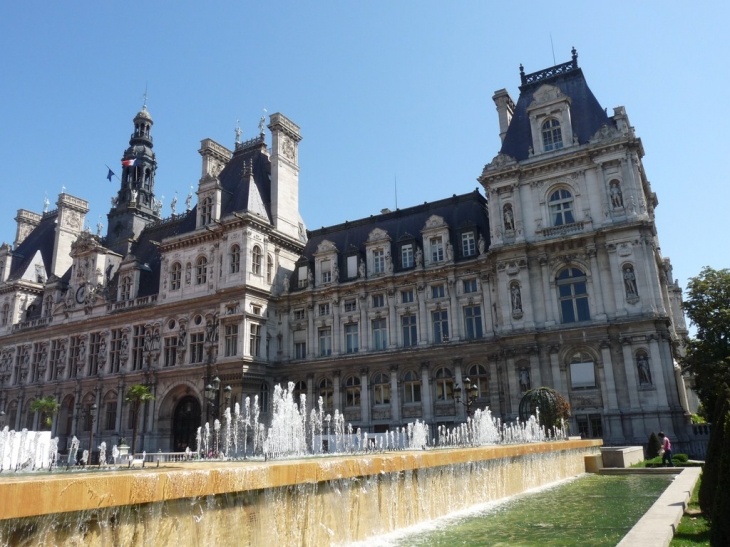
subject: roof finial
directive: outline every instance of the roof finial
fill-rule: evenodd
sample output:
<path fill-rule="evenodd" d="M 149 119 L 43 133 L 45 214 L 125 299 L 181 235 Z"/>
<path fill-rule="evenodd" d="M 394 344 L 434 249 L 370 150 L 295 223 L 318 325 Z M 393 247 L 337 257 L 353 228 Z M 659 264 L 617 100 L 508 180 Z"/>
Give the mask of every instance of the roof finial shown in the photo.
<path fill-rule="evenodd" d="M 571 51 L 572 55 L 572 61 L 575 69 L 576 68 L 578 67 L 577 59 L 578 57 L 577 51 L 575 47 L 572 47 Z"/>
<path fill-rule="evenodd" d="M 239 123 L 239 119 L 237 119 L 236 121 L 235 136 L 236 134 L 235 144 L 240 144 L 240 137 L 242 133 Z"/>
<path fill-rule="evenodd" d="M 143 110 L 146 111 L 147 109 L 147 100 L 148 94 L 147 87 L 147 83 L 146 81 L 145 87 L 145 91 L 143 95 Z"/>
<path fill-rule="evenodd" d="M 50 200 L 49 202 L 47 195 L 47 192 L 45 192 L 44 195 L 44 199 L 43 203 L 44 205 L 43 209 L 43 213 L 46 213 L 50 204 Z"/>
<path fill-rule="evenodd" d="M 265 125 L 265 121 L 267 110 L 265 107 L 263 110 L 264 115 L 261 116 L 258 127 L 259 127 L 260 133 L 262 135 L 264 135 Z"/>
<path fill-rule="evenodd" d="M 520 71 L 521 83 L 523 84 L 527 83 L 526 82 L 523 64 L 520 64 L 519 67 Z"/>

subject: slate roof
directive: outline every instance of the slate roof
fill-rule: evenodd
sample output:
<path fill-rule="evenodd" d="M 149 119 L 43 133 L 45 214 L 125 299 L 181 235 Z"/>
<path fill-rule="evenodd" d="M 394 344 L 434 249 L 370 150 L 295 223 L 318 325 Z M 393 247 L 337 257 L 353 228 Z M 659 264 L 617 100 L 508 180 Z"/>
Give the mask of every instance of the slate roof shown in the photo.
<path fill-rule="evenodd" d="M 58 218 L 58 211 L 54 211 L 44 214 L 40 222 L 12 252 L 11 269 L 9 273 L 8 281 L 20 279 L 25 272 L 37 252 L 40 251 L 43 261 L 47 277 L 51 276 L 51 271 L 55 238 L 56 222 Z"/>
<path fill-rule="evenodd" d="M 577 136 L 580 144 L 585 144 L 605 124 L 616 127 L 614 123 L 601 106 L 589 88 L 581 69 L 577 67 L 577 58 L 574 62 L 561 65 L 523 76 L 523 83 L 520 87 L 520 93 L 513 116 L 505 136 L 500 152 L 521 161 L 528 158 L 532 140 L 530 124 L 527 109 L 534 99 L 533 94 L 545 83 L 559 88 L 563 94 L 571 98 L 571 119 L 573 131 Z M 567 66 L 569 70 L 558 70 Z M 572 138 L 565 135 L 564 140 Z"/>
<path fill-rule="evenodd" d="M 364 257 L 365 245 L 372 230 L 379 228 L 386 231 L 391 240 L 391 253 L 395 272 L 404 271 L 400 263 L 399 243 L 413 241 L 419 248 L 424 249 L 422 233 L 427 220 L 433 215 L 441 216 L 448 227 L 456 262 L 474 258 L 461 256 L 460 232 L 469 229 L 475 230 L 475 240 L 482 236 L 489 248 L 489 223 L 487 207 L 487 200 L 477 191 L 413 207 L 402 209 L 308 232 L 308 240 L 303 253 L 303 259 L 297 262 L 300 266 L 306 263 L 312 264 L 318 247 L 324 240 L 332 241 L 338 250 L 338 265 L 340 272 L 345 272 L 347 256 L 354 254 Z M 298 269 L 296 269 L 290 284 L 294 292 L 298 284 Z"/>

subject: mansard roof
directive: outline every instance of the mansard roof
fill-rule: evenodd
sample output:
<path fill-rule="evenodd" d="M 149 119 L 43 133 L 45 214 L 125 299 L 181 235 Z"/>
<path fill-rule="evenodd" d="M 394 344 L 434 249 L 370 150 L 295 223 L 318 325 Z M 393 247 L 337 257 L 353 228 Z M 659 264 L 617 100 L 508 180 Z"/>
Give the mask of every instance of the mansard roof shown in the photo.
<path fill-rule="evenodd" d="M 522 85 L 520 87 L 520 94 L 500 152 L 521 161 L 529 158 L 529 149 L 532 145 L 530 122 L 527 110 L 534 99 L 533 95 L 542 85 L 547 84 L 559 88 L 561 92 L 571 100 L 570 107 L 572 128 L 580 144 L 585 144 L 605 124 L 615 128 L 615 123 L 601 106 L 589 88 L 582 71 L 577 65 L 577 55 L 574 51 L 573 61 L 552 67 L 527 75 L 521 72 Z"/>
<path fill-rule="evenodd" d="M 325 240 L 333 243 L 339 253 L 340 269 L 344 268 L 345 256 L 356 253 L 364 254 L 371 233 L 376 229 L 383 230 L 394 246 L 398 241 L 415 240 L 418 246 L 423 248 L 422 233 L 428 220 L 435 215 L 443 218 L 444 222 L 448 227 L 455 254 L 455 262 L 463 260 L 460 247 L 455 236 L 463 229 L 472 229 L 476 232 L 475 238 L 483 237 L 488 247 L 489 243 L 489 220 L 486 200 L 477 190 L 461 195 L 454 195 L 449 198 L 404 209 L 399 209 L 381 214 L 308 232 L 308 240 L 303 253 L 303 258 L 307 261 L 313 261 L 318 248 Z M 394 260 L 394 271 L 399 271 L 400 267 L 399 260 Z M 295 270 L 293 282 L 297 281 Z M 292 283 L 292 287 L 296 287 L 296 283 Z"/>
<path fill-rule="evenodd" d="M 50 276 L 51 272 L 55 239 L 56 222 L 58 218 L 58 211 L 52 211 L 43 215 L 40 222 L 12 252 L 11 268 L 9 274 L 8 281 L 16 280 L 21 278 L 34 258 L 37 252 L 40 252 L 44 265 L 46 276 Z"/>
<path fill-rule="evenodd" d="M 266 152 L 266 148 L 263 136 L 248 141 L 238 146 L 231 159 L 220 173 L 219 178 L 223 190 L 221 198 L 221 217 L 237 212 L 249 212 L 260 215 L 272 223 L 271 210 L 270 160 Z M 254 177 L 248 176 L 250 171 Z"/>

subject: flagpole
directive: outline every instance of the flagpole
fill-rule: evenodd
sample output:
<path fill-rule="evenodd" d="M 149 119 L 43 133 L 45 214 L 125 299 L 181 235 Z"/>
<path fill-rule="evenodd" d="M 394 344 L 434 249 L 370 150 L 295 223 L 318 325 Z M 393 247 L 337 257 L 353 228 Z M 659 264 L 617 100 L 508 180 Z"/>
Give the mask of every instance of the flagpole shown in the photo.
<path fill-rule="evenodd" d="M 121 183 L 121 180 L 108 165 L 105 164 L 105 165 L 110 173 L 111 172 L 114 177 L 116 177 Z"/>

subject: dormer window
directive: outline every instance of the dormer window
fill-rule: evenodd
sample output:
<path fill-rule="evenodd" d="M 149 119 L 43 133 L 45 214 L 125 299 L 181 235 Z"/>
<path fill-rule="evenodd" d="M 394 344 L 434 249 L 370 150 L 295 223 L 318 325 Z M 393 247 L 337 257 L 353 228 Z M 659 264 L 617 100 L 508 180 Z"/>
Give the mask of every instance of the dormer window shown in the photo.
<path fill-rule="evenodd" d="M 546 152 L 563 148 L 563 144 L 562 133 L 560 123 L 556 118 L 547 119 L 542 125 L 543 150 Z"/>
<path fill-rule="evenodd" d="M 567 189 L 559 189 L 552 193 L 549 200 L 550 213 L 552 226 L 561 226 L 567 224 L 575 223 L 573 212 L 573 196 Z"/>
<path fill-rule="evenodd" d="M 401 247 L 401 267 L 405 269 L 408 268 L 412 268 L 414 265 L 414 256 L 413 243 L 405 244 Z"/>
<path fill-rule="evenodd" d="M 210 197 L 206 197 L 202 201 L 200 209 L 201 213 L 201 225 L 206 225 L 212 223 L 213 203 L 213 199 Z"/>
<path fill-rule="evenodd" d="M 375 249 L 373 252 L 373 270 L 376 274 L 385 272 L 385 254 L 383 249 Z"/>
<path fill-rule="evenodd" d="M 321 283 L 325 284 L 332 282 L 332 262 L 329 260 L 323 260 L 320 265 L 321 273 Z"/>
<path fill-rule="evenodd" d="M 440 262 L 444 260 L 444 253 L 443 240 L 441 236 L 430 238 L 431 262 Z"/>
<path fill-rule="evenodd" d="M 122 277 L 121 283 L 120 300 L 125 301 L 130 300 L 132 291 L 132 275 L 126 275 Z"/>
<path fill-rule="evenodd" d="M 476 245 L 475 236 L 473 230 L 468 232 L 464 232 L 461 237 L 462 241 L 462 256 L 467 257 L 472 256 L 476 254 Z"/>

